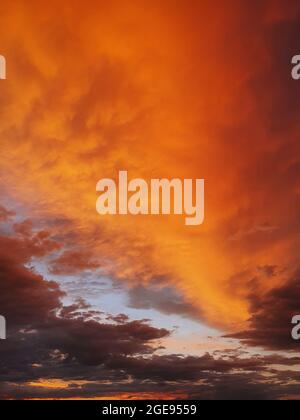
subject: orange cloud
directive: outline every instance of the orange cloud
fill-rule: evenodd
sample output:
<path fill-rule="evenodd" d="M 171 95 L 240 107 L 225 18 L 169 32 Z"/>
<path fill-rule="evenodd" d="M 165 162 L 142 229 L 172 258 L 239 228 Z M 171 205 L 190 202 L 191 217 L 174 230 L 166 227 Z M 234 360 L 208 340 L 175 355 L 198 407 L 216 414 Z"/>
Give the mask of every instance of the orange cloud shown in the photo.
<path fill-rule="evenodd" d="M 258 267 L 280 263 L 281 267 L 294 267 L 296 238 L 293 234 L 299 207 L 298 146 L 294 139 L 299 130 L 282 111 L 282 103 L 289 107 L 292 88 L 288 81 L 282 82 L 290 62 L 280 61 L 293 34 L 289 32 L 275 51 L 272 42 L 278 38 L 275 24 L 299 16 L 299 8 L 294 5 L 283 13 L 277 1 L 239 3 L 234 0 L 229 4 L 205 2 L 142 1 L 70 2 L 45 4 L 20 1 L 1 6 L 0 29 L 1 46 L 9 64 L 8 79 L 1 87 L 0 111 L 3 115 L 0 128 L 1 154 L 1 184 L 10 196 L 30 208 L 35 218 L 62 218 L 69 220 L 76 235 L 76 246 L 90 249 L 106 272 L 119 280 L 146 285 L 161 275 L 177 287 L 191 304 L 199 307 L 199 313 L 207 323 L 224 328 L 237 328 L 249 317 L 247 296 L 251 291 L 251 279 L 260 277 L 255 284 L 263 292 L 286 280 L 283 274 L 267 281 L 256 273 Z M 158 177 L 204 178 L 206 182 L 206 223 L 198 228 L 188 228 L 176 217 L 114 217 L 100 218 L 95 209 L 97 181 L 103 177 L 116 177 L 120 169 L 127 169 L 131 177 L 153 178 Z"/>

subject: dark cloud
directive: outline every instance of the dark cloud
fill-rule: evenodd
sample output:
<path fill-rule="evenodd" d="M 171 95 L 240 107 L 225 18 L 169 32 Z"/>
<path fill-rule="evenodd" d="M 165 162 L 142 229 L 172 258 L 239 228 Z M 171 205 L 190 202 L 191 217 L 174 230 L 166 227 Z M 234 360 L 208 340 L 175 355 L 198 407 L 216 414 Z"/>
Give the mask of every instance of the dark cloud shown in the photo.
<path fill-rule="evenodd" d="M 145 358 L 123 359 L 119 361 L 113 360 L 111 366 L 115 368 L 123 368 L 136 378 L 141 379 L 147 378 L 147 379 L 158 382 L 165 381 L 196 381 L 207 378 L 207 372 L 218 372 L 220 373 L 229 372 L 235 369 L 240 369 L 250 371 L 255 371 L 259 369 L 263 366 L 263 362 L 258 359 L 231 359 L 227 360 L 221 359 L 216 359 L 212 356 L 207 354 L 202 357 L 184 357 L 179 355 L 159 356 L 154 356 L 149 359 Z"/>
<path fill-rule="evenodd" d="M 48 234 L 41 232 L 32 234 L 29 222 L 16 226 L 16 236 L 12 237 L 0 236 L 0 302 L 1 314 L 6 317 L 8 326 L 8 339 L 0 343 L 0 368 L 2 380 L 25 382 L 36 377 L 34 366 L 38 365 L 43 367 L 42 371 L 45 376 L 51 375 L 63 365 L 67 371 L 69 366 L 100 366 L 108 362 L 112 357 L 121 357 L 153 353 L 152 342 L 167 336 L 169 332 L 164 329 L 154 328 L 145 321 L 131 321 L 127 318 L 117 318 L 113 319 L 114 323 L 101 323 L 95 320 L 96 316 L 100 316 L 102 312 L 92 311 L 82 299 L 65 308 L 61 301 L 63 294 L 57 283 L 47 281 L 33 270 L 28 267 L 32 256 L 43 255 L 53 249 L 48 242 Z M 36 243 L 39 239 L 43 251 L 36 252 Z"/>
<path fill-rule="evenodd" d="M 279 362 L 284 367 L 299 365 L 299 359 L 290 360 L 285 358 L 256 356 L 246 355 L 243 360 L 236 354 L 228 358 L 225 353 L 219 359 L 208 355 L 201 357 L 185 357 L 177 355 L 141 357 L 135 358 L 130 357 L 112 358 L 108 364 L 91 366 L 83 364 L 79 365 L 71 361 L 60 363 L 53 363 L 51 374 L 49 368 L 40 367 L 35 369 L 36 376 L 31 375 L 31 380 L 36 380 L 33 388 L 29 382 L 16 383 L 17 378 L 7 383 L 5 375 L 2 394 L 12 395 L 16 398 L 50 398 L 99 397 L 123 394 L 137 393 L 178 394 L 178 398 L 234 400 L 245 399 L 280 399 L 290 395 L 299 397 L 300 393 L 299 381 L 300 377 L 299 373 L 291 370 L 276 371 L 268 366 Z M 38 384 L 39 375 L 48 378 L 63 379 L 67 381 L 65 387 L 53 389 Z M 85 380 L 81 385 L 76 382 Z"/>
<path fill-rule="evenodd" d="M 249 327 L 243 331 L 230 335 L 231 337 L 239 339 L 252 346 L 259 346 L 270 349 L 300 351 L 299 342 L 292 339 L 291 334 L 292 325 L 291 322 L 293 316 L 300 314 L 300 278 L 298 273 L 283 285 L 273 289 L 266 293 L 256 293 L 255 290 L 249 298 L 251 317 L 249 320 Z"/>
<path fill-rule="evenodd" d="M 47 281 L 30 268 L 31 258 L 50 254 L 54 248 L 48 232 L 33 232 L 30 222 L 15 225 L 15 237 L 0 236 L 0 307 L 8 322 L 8 339 L 0 343 L 1 398 L 56 398 L 93 397 L 131 392 L 160 393 L 173 393 L 201 399 L 220 398 L 225 399 L 250 397 L 262 399 L 282 397 L 291 393 L 289 382 L 296 379 L 295 366 L 300 365 L 297 357 L 287 359 L 282 356 L 258 356 L 233 352 L 199 356 L 167 355 L 163 356 L 156 353 L 160 340 L 168 336 L 169 331 L 151 326 L 147 320 L 131 321 L 126 314 L 114 316 L 93 310 L 82 298 L 65 307 L 61 301 L 63 294 L 55 282 Z M 141 299 L 139 305 L 148 304 L 152 307 L 162 308 L 165 304 L 165 312 L 188 314 L 187 308 L 173 291 L 164 288 L 156 306 L 155 298 L 159 296 L 158 292 L 141 295 L 144 289 L 136 290 L 132 297 Z M 273 370 L 275 365 L 283 365 L 292 372 L 280 373 L 281 389 L 275 386 L 279 373 Z M 67 384 L 52 390 L 46 383 L 52 380 Z M 267 383 L 264 376 L 268 372 L 275 377 L 273 383 Z M 295 396 L 300 391 L 295 385 L 292 390 Z M 42 249 L 37 253 L 38 240 Z"/>
<path fill-rule="evenodd" d="M 30 268 L 32 259 L 47 257 L 58 249 L 49 231 L 35 231 L 30 220 L 14 225 L 13 236 L 0 236 L 0 302 L 1 314 L 6 316 L 8 324 L 8 339 L 2 342 L 0 348 L 1 398 L 66 398 L 99 396 L 140 391 L 147 393 L 178 393 L 190 398 L 205 399 L 277 399 L 299 394 L 300 390 L 296 383 L 300 378 L 297 370 L 300 361 L 298 357 L 287 358 L 281 355 L 261 356 L 239 351 L 222 352 L 200 356 L 159 355 L 160 341 L 171 333 L 165 329 L 151 326 L 148 320 L 131 321 L 126 314 L 110 315 L 92 309 L 82 298 L 67 306 L 62 303 L 63 294 L 57 283 L 45 279 Z M 263 344 L 273 348 L 286 348 L 285 336 L 281 335 L 282 325 L 277 322 L 287 307 L 289 316 L 297 307 L 299 285 L 298 276 L 283 287 L 271 291 L 263 297 L 250 296 L 253 315 L 251 321 L 252 331 L 234 336 L 252 345 Z M 130 291 L 130 304 L 137 308 L 153 308 L 169 314 L 178 314 L 195 318 L 196 313 L 177 292 L 170 288 L 157 285 L 151 289 L 136 287 Z M 260 341 L 261 334 L 270 328 L 269 322 L 274 320 L 275 326 L 273 340 Z M 257 269 L 268 277 L 277 274 L 274 266 L 265 266 Z M 53 390 L 44 384 L 51 380 L 62 381 L 68 385 Z M 271 314 L 264 323 L 265 315 L 270 308 Z M 277 371 L 276 366 L 284 366 L 282 371 Z"/>
<path fill-rule="evenodd" d="M 56 283 L 46 281 L 33 270 L 27 267 L 30 262 L 32 257 L 43 256 L 55 249 L 56 249 L 56 244 L 48 238 L 49 234 L 45 232 L 40 232 L 33 235 L 23 235 L 12 237 L 0 236 L 0 302 L 1 314 L 7 317 L 8 323 L 11 327 L 34 324 L 38 320 L 44 323 L 53 311 L 54 312 L 59 306 L 60 299 L 63 295 Z"/>
<path fill-rule="evenodd" d="M 107 317 L 107 320 L 113 321 L 119 324 L 123 324 L 127 322 L 128 320 L 129 322 L 129 317 L 127 315 L 123 314 L 119 314 L 115 316 L 113 316 L 111 315 Z"/>
<path fill-rule="evenodd" d="M 153 309 L 169 315 L 170 314 L 180 315 L 185 317 L 197 319 L 199 320 L 201 314 L 200 310 L 192 305 L 191 302 L 187 302 L 182 295 L 171 287 L 147 287 L 139 286 L 129 290 L 129 307 L 137 309 Z"/>

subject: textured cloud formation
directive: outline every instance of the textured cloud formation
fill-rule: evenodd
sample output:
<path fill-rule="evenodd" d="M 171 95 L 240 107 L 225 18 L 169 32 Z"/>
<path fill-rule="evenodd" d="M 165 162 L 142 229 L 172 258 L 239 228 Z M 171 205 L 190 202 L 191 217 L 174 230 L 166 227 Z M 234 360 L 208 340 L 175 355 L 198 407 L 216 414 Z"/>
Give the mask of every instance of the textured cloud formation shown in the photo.
<path fill-rule="evenodd" d="M 105 323 L 94 320 L 95 316 L 102 315 L 89 310 L 89 306 L 80 301 L 69 307 L 63 307 L 61 300 L 63 294 L 55 282 L 48 282 L 25 265 L 30 262 L 32 256 L 36 256 L 34 247 L 30 248 L 31 239 L 20 237 L 10 237 L 0 236 L 0 263 L 1 267 L 0 288 L 0 305 L 2 313 L 9 321 L 8 339 L 1 343 L 0 353 L 1 357 L 1 375 L 2 381 L 16 381 L 25 382 L 40 375 L 53 375 L 55 368 L 64 370 L 64 364 L 80 368 L 80 365 L 91 366 L 102 365 L 115 357 L 125 357 L 131 355 L 152 353 L 153 349 L 149 344 L 154 340 L 161 339 L 169 334 L 168 330 L 155 328 L 142 321 L 131 321 L 114 318 L 114 323 Z M 12 257 L 7 253 L 7 249 L 21 251 L 13 253 Z M 28 246 L 24 244 L 25 239 L 29 241 Z M 43 237 L 43 231 L 36 234 Z M 26 247 L 26 254 L 21 252 Z M 48 253 L 53 250 L 48 248 Z"/>
<path fill-rule="evenodd" d="M 297 367 L 300 362 L 299 356 L 288 357 L 281 355 L 260 356 L 237 350 L 218 352 L 201 356 L 157 355 L 158 342 L 171 333 L 165 329 L 152 327 L 147 321 L 131 321 L 127 315 L 112 316 L 94 310 L 81 299 L 68 306 L 62 304 L 63 295 L 57 283 L 47 281 L 27 266 L 32 259 L 37 257 L 36 249 L 32 244 L 31 223 L 25 222 L 14 226 L 13 236 L 0 235 L 0 262 L 1 266 L 0 289 L 0 308 L 9 321 L 8 339 L 0 345 L 1 398 L 95 398 L 115 396 L 129 399 L 131 391 L 137 398 L 193 398 L 206 399 L 220 398 L 224 399 L 281 398 L 291 394 L 295 395 L 300 392 Z M 46 244 L 41 243 L 42 253 L 38 253 L 39 260 L 55 252 L 51 233 L 35 232 L 34 237 L 45 238 Z M 12 256 L 7 253 L 7 248 L 17 250 Z M 276 370 L 274 366 L 281 366 L 283 370 Z M 173 311 L 171 303 L 169 310 Z"/>
<path fill-rule="evenodd" d="M 190 318 L 201 319 L 201 312 L 199 307 L 193 306 L 189 303 L 184 301 L 184 298 L 177 293 L 171 288 L 165 287 L 161 287 L 147 288 L 139 286 L 129 290 L 129 306 L 138 309 L 155 309 L 163 313 L 181 315 Z M 163 279 L 161 279 L 162 283 L 163 285 Z"/>
<path fill-rule="evenodd" d="M 76 251 L 70 250 L 72 251 L 66 251 L 55 260 L 52 263 L 51 268 L 51 272 L 54 274 L 64 275 L 80 273 L 85 270 L 94 270 L 100 267 L 96 260 L 92 260 L 91 257 L 90 252 L 81 250 L 82 251 Z"/>
<path fill-rule="evenodd" d="M 31 208 L 38 219 L 70 220 L 69 232 L 76 236 L 76 247 L 61 255 L 53 266 L 54 272 L 69 274 L 84 267 L 93 269 L 98 263 L 110 275 L 120 280 L 145 286 L 162 275 L 168 278 L 170 286 L 176 286 L 187 302 L 201 309 L 203 319 L 213 325 L 231 328 L 249 317 L 247 297 L 248 281 L 233 289 L 228 280 L 240 272 L 280 261 L 281 267 L 296 269 L 297 260 L 294 250 L 298 248 L 299 184 L 297 126 L 297 110 L 299 106 L 299 88 L 290 77 L 290 56 L 294 54 L 299 33 L 299 5 L 293 1 L 283 6 L 277 1 L 247 1 L 242 4 L 233 0 L 228 5 L 199 2 L 156 2 L 89 2 L 83 6 L 78 1 L 62 7 L 55 2 L 43 7 L 37 2 L 1 6 L 1 43 L 10 65 L 10 77 L 1 89 L 1 109 L 4 117 L 1 126 L 1 183 L 8 194 Z M 119 169 L 127 169 L 131 177 L 181 177 L 206 178 L 206 225 L 188 230 L 177 218 L 99 218 L 95 211 L 95 184 L 102 176 L 115 178 Z M 89 249 L 94 254 L 81 263 L 78 257 L 78 249 Z M 270 281 L 261 288 L 272 288 L 275 284 Z"/>
<path fill-rule="evenodd" d="M 247 330 L 234 334 L 233 337 L 244 340 L 248 345 L 257 346 L 278 350 L 299 350 L 299 345 L 291 338 L 291 321 L 293 317 L 299 313 L 300 287 L 299 274 L 297 273 L 285 284 L 268 292 L 264 295 L 258 295 L 254 292 L 250 299 L 251 305 L 250 309 L 251 316 Z"/>
<path fill-rule="evenodd" d="M 0 23 L 1 52 L 8 61 L 8 78 L 0 87 L 0 183 L 2 202 L 13 203 L 11 212 L 0 206 L 0 221 L 5 223 L 0 241 L 2 306 L 16 324 L 27 321 L 14 340 L 25 340 L 15 360 L 11 348 L 3 359 L 7 375 L 6 394 L 33 396 L 32 386 L 20 393 L 11 374 L 24 365 L 23 383 L 49 377 L 49 363 L 57 376 L 50 379 L 70 378 L 73 374 L 70 364 L 59 365 L 61 357 L 79 368 L 76 381 L 89 377 L 88 366 L 94 364 L 116 383 L 115 389 L 103 385 L 103 393 L 123 390 L 116 378 L 127 381 L 130 370 L 138 377 L 124 391 L 155 392 L 158 384 L 147 388 L 133 366 L 152 364 L 153 370 L 168 359 L 152 358 L 150 340 L 168 337 L 168 331 L 121 317 L 116 321 L 102 322 L 81 303 L 77 309 L 61 307 L 62 293 L 57 283 L 47 282 L 30 267 L 34 259 L 40 260 L 53 276 L 77 276 L 101 269 L 102 274 L 124 284 L 130 290 L 131 306 L 199 319 L 252 345 L 298 351 L 298 343 L 291 343 L 287 337 L 291 314 L 297 311 L 299 256 L 299 127 L 300 85 L 291 79 L 291 57 L 298 52 L 300 10 L 299 1 L 260 0 L 200 1 L 93 1 L 40 2 L 20 0 L 1 4 Z M 176 217 L 99 217 L 95 209 L 97 180 L 104 177 L 115 178 L 120 169 L 128 170 L 130 177 L 204 178 L 206 182 L 206 220 L 203 226 L 189 229 Z M 207 359 L 212 371 L 198 376 L 209 384 L 199 394 L 208 398 L 237 395 L 280 398 L 297 393 L 297 373 L 274 372 L 274 381 L 266 382 L 265 372 L 248 373 L 246 366 L 224 372 L 220 366 Z M 17 221 L 11 236 L 8 223 L 19 208 L 31 221 Z M 89 380 L 79 391 L 84 395 L 100 396 L 98 384 L 93 387 Z M 201 363 L 205 360 L 182 357 L 186 367 Z M 97 331 L 107 345 L 97 355 L 99 342 L 94 339 Z M 50 395 L 49 388 L 34 387 L 36 396 Z M 117 360 L 108 368 L 107 357 L 110 347 Z M 182 392 L 185 384 L 172 389 L 167 384 L 162 391 Z M 188 388 L 189 395 L 199 395 L 198 385 Z M 71 397 L 75 390 L 64 389 L 59 395 Z M 41 371 L 32 379 L 32 365 L 38 365 Z M 121 373 L 128 358 L 128 374 Z M 179 377 L 184 370 L 178 359 Z M 144 351 L 150 359 L 139 358 Z M 156 292 L 161 278 L 160 297 Z"/>

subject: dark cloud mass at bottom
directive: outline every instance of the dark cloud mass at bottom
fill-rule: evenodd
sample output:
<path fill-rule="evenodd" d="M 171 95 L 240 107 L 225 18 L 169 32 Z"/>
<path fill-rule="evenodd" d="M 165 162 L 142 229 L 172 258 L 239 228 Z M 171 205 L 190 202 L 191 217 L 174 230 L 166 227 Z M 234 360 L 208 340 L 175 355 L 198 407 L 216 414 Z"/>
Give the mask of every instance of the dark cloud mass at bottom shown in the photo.
<path fill-rule="evenodd" d="M 132 321 L 124 314 L 117 316 L 104 315 L 106 322 L 102 319 L 103 313 L 93 311 L 82 299 L 69 306 L 63 306 L 61 300 L 64 295 L 56 282 L 47 281 L 27 265 L 32 257 L 38 255 L 45 256 L 57 248 L 49 232 L 34 232 L 16 224 L 14 236 L 0 235 L 0 303 L 1 311 L 9 321 L 8 339 L 0 344 L 1 398 L 94 398 L 125 393 L 163 394 L 179 393 L 182 398 L 215 399 L 267 399 L 283 398 L 290 394 L 296 395 L 300 393 L 300 387 L 294 383 L 300 379 L 299 373 L 292 370 L 300 363 L 300 358 L 296 356 L 288 358 L 280 355 L 260 356 L 237 350 L 200 356 L 166 355 L 156 354 L 160 339 L 168 337 L 171 333 L 165 329 L 153 327 L 146 321 Z M 55 389 L 51 388 L 51 381 L 63 381 L 64 386 L 60 385 Z M 274 365 L 285 366 L 284 371 L 275 371 Z M 285 297 L 284 289 L 273 295 Z M 36 238 L 39 238 L 40 248 L 35 248 Z M 8 245 L 17 252 L 7 252 Z M 145 299 L 154 296 L 146 294 Z M 171 306 L 170 311 L 179 308 Z M 183 307 L 179 306 L 180 314 Z M 166 297 L 163 293 L 162 300 Z"/>

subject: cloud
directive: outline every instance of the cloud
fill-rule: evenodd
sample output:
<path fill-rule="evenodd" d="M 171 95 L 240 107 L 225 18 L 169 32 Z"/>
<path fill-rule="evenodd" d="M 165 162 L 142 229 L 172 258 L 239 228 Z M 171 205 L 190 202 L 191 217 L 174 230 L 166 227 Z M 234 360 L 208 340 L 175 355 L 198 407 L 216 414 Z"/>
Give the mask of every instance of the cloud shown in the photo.
<path fill-rule="evenodd" d="M 292 339 L 291 334 L 292 327 L 291 322 L 293 317 L 299 314 L 300 284 L 299 273 L 297 273 L 284 284 L 275 288 L 264 294 L 258 294 L 254 291 L 250 298 L 250 310 L 251 316 L 249 320 L 248 328 L 242 331 L 236 333 L 228 336 L 240 339 L 247 344 L 253 346 L 258 346 L 274 350 L 291 350 L 297 352 L 299 351 L 299 343 Z"/>
<path fill-rule="evenodd" d="M 141 286 L 129 289 L 129 307 L 136 309 L 153 309 L 169 315 L 174 314 L 190 318 L 200 319 L 201 313 L 200 309 L 185 300 L 184 296 L 182 296 L 171 287 L 156 287 L 154 288 L 150 286 L 146 287 Z"/>
<path fill-rule="evenodd" d="M 44 257 L 60 249 L 60 244 L 52 238 L 50 232 L 43 230 L 36 232 L 32 232 L 32 224 L 30 221 L 26 221 L 19 224 L 15 224 L 13 227 L 14 236 L 6 236 L 2 235 L 0 245 L 1 257 L 4 262 L 9 261 L 12 263 L 22 264 L 29 263 L 33 257 L 39 258 Z"/>
<path fill-rule="evenodd" d="M 100 266 L 103 273 L 128 284 L 129 288 L 155 286 L 155 279 L 163 275 L 167 281 L 166 288 L 175 288 L 180 296 L 201 314 L 201 319 L 211 325 L 229 330 L 238 323 L 246 322 L 249 316 L 247 297 L 249 282 L 241 278 L 238 294 L 228 282 L 237 272 L 270 265 L 272 261 L 281 261 L 281 267 L 296 267 L 299 223 L 299 154 L 297 112 L 299 105 L 298 85 L 290 77 L 290 58 L 297 50 L 299 7 L 295 2 L 282 6 L 276 1 L 233 1 L 225 7 L 220 1 L 217 8 L 208 2 L 177 2 L 175 7 L 169 0 L 162 5 L 158 2 L 116 2 L 115 8 L 102 1 L 84 8 L 79 3 L 61 10 L 62 20 L 57 18 L 56 1 L 43 8 L 20 1 L 17 9 L 6 3 L 1 16 L 2 44 L 10 65 L 10 76 L 1 93 L 1 107 L 5 116 L 0 132 L 3 153 L 1 157 L 1 186 L 37 220 L 46 220 L 60 231 L 59 241 L 68 234 L 71 246 L 56 257 L 51 268 L 54 273 L 79 275 L 80 271 L 96 269 Z M 206 219 L 202 228 L 186 229 L 178 218 L 158 217 L 99 218 L 95 210 L 95 185 L 101 177 L 116 177 L 119 169 L 128 169 L 130 177 L 154 178 L 158 177 L 205 178 L 207 182 Z M 18 27 L 14 37 L 9 34 L 17 13 Z M 77 27 L 75 40 L 72 27 Z M 65 21 L 73 23 L 66 28 Z M 209 48 L 205 40 L 210 39 Z"/>
<path fill-rule="evenodd" d="M 280 361 L 282 366 L 299 366 L 299 359 L 290 360 L 283 358 L 250 356 L 242 359 L 236 354 L 228 358 L 225 353 L 217 359 L 207 354 L 202 357 L 184 357 L 177 355 L 171 355 L 163 357 L 155 356 L 145 358 L 119 357 L 110 359 L 109 365 L 94 366 L 72 364 L 68 361 L 61 364 L 52 364 L 52 371 L 50 376 L 47 368 L 41 367 L 35 369 L 36 377 L 22 383 L 22 388 L 14 382 L 4 382 L 2 394 L 12 395 L 16 398 L 105 398 L 115 395 L 116 399 L 129 399 L 132 392 L 132 397 L 150 399 L 154 392 L 160 399 L 165 395 L 170 395 L 176 399 L 187 398 L 203 400 L 208 399 L 279 399 L 284 398 L 288 395 L 299 396 L 299 373 L 291 370 L 275 371 L 268 365 Z M 40 374 L 49 374 L 46 379 L 38 379 Z M 59 379 L 62 374 L 64 379 Z"/>
<path fill-rule="evenodd" d="M 1 344 L 0 352 L 1 356 L 0 368 L 3 381 L 26 381 L 35 377 L 35 370 L 34 366 L 41 365 L 43 374 L 47 376 L 67 363 L 80 366 L 100 366 L 112 358 L 153 352 L 152 342 L 166 337 L 169 333 L 166 329 L 161 329 L 150 326 L 146 321 L 131 321 L 127 318 L 122 318 L 122 322 L 114 323 L 119 319 L 113 319 L 113 323 L 95 321 L 94 318 L 101 316 L 101 312 L 94 312 L 82 299 L 67 307 L 63 306 L 61 299 L 64 295 L 56 282 L 46 280 L 27 265 L 31 257 L 28 251 L 33 251 L 33 257 L 37 254 L 34 246 L 28 247 L 26 252 L 7 253 L 7 249 L 23 249 L 25 240 L 32 242 L 31 231 L 24 230 L 24 223 L 21 229 L 17 229 L 21 236 L 10 237 L 0 236 L 0 300 L 1 314 L 6 317 L 8 326 L 8 339 Z M 45 237 L 41 232 L 36 232 L 34 237 Z M 49 253 L 53 248 L 46 247 Z M 39 256 L 46 254 L 44 250 Z"/>
<path fill-rule="evenodd" d="M 57 275 L 75 275 L 87 270 L 95 270 L 101 266 L 101 264 L 92 258 L 90 252 L 82 250 L 80 251 L 72 250 L 64 251 L 62 255 L 61 255 L 51 263 L 50 270 L 51 273 Z"/>
<path fill-rule="evenodd" d="M 135 394 L 138 388 L 145 399 L 156 391 L 158 396 L 169 395 L 179 399 L 197 395 L 200 399 L 205 397 L 240 398 L 251 388 L 251 394 L 264 398 L 278 398 L 291 392 L 288 386 L 290 378 L 296 379 L 297 374 L 293 369 L 299 365 L 299 357 L 287 358 L 283 356 L 260 356 L 234 351 L 202 356 L 158 355 L 159 341 L 171 335 L 168 330 L 151 326 L 147 320 L 131 321 L 125 313 L 115 316 L 94 310 L 82 298 L 65 307 L 61 301 L 64 296 L 58 284 L 52 281 L 47 281 L 29 266 L 32 257 L 42 259 L 52 254 L 56 248 L 48 244 L 50 234 L 32 230 L 32 224 L 28 221 L 14 226 L 15 230 L 14 236 L 0 236 L 0 304 L 2 313 L 8 318 L 8 339 L 2 342 L 0 350 L 1 398 L 80 398 L 119 395 Z M 185 313 L 177 296 L 165 288 L 159 306 L 170 297 L 170 312 Z M 37 237 L 48 242 L 38 254 L 34 245 Z M 234 385 L 232 393 L 221 391 L 220 382 Z M 283 374 L 273 369 L 275 365 L 286 366 L 290 371 Z M 266 383 L 264 375 L 269 372 L 274 376 L 274 384 Z M 272 390 L 279 376 L 282 383 L 281 392 Z M 11 248 L 22 252 L 7 253 L 7 244 Z M 293 395 L 300 391 L 294 386 Z M 234 386 L 239 382 L 240 391 Z M 157 296 L 150 293 L 146 298 Z M 262 393 L 263 382 L 266 388 Z"/>
<path fill-rule="evenodd" d="M 7 381 L 3 391 L 15 395 L 97 395 L 100 389 L 105 393 L 123 390 L 149 392 L 160 387 L 169 392 L 171 385 L 157 382 L 150 386 L 140 377 L 131 385 L 120 383 L 128 380 L 128 373 L 97 365 L 112 361 L 109 352 L 135 374 L 135 365 L 145 366 L 151 378 L 151 363 L 155 373 L 165 359 L 144 360 L 138 357 L 140 352 L 151 358 L 152 341 L 168 335 L 168 331 L 122 317 L 99 322 L 101 315 L 93 313 L 82 304 L 65 308 L 60 305 L 61 291 L 57 283 L 47 282 L 30 267 L 34 259 L 44 258 L 43 262 L 53 273 L 79 275 L 84 271 L 101 269 L 105 275 L 124 283 L 131 292 L 131 305 L 194 317 L 198 311 L 201 321 L 227 331 L 244 331 L 238 336 L 248 343 L 269 348 L 291 349 L 287 335 L 292 311 L 299 311 L 289 288 L 299 289 L 287 274 L 296 271 L 299 265 L 299 129 L 298 118 L 300 85 L 290 79 L 290 58 L 299 47 L 299 2 L 231 0 L 230 4 L 192 1 L 125 1 L 76 3 L 63 6 L 56 0 L 46 5 L 20 0 L 17 5 L 5 2 L 0 17 L 1 47 L 9 63 L 9 77 L 1 90 L 0 167 L 1 194 L 16 203 L 32 220 L 15 225 L 15 237 L 2 236 L 0 242 L 2 303 L 4 309 L 18 328 L 15 344 L 3 354 L 3 368 Z M 95 210 L 95 186 L 100 177 L 115 177 L 119 169 L 127 169 L 131 177 L 206 178 L 206 223 L 199 228 L 187 229 L 177 217 L 99 218 Z M 295 373 L 276 373 L 271 384 L 264 373 L 246 372 L 246 362 L 233 372 L 225 371 L 230 364 L 215 363 L 210 359 L 170 358 L 171 363 L 178 364 L 178 375 L 193 375 L 189 366 L 197 370 L 205 385 L 193 385 L 188 388 L 189 395 L 208 398 L 240 396 L 265 398 L 296 394 L 297 385 L 288 381 L 299 378 Z M 89 383 L 76 390 L 74 386 L 63 391 L 26 387 L 24 380 L 59 377 L 94 378 L 96 365 L 100 376 L 115 380 L 115 386 Z M 200 367 L 204 360 L 211 368 L 206 378 Z M 5 223 L 10 215 L 1 206 L 0 221 Z M 165 278 L 158 297 L 156 278 Z M 99 350 L 98 333 L 106 344 Z M 160 381 L 172 376 L 166 369 Z M 21 391 L 12 382 L 22 382 Z M 46 228 L 36 228 L 42 220 Z"/>
<path fill-rule="evenodd" d="M 0 222 L 4 222 L 8 220 L 10 218 L 14 217 L 15 215 L 15 213 L 11 211 L 8 210 L 2 206 L 0 206 Z"/>
<path fill-rule="evenodd" d="M 56 243 L 50 239 L 48 233 L 42 231 L 32 235 L 31 234 L 11 237 L 7 236 L 0 236 L 0 304 L 2 315 L 6 316 L 10 326 L 14 328 L 19 325 L 29 325 L 38 321 L 45 323 L 50 313 L 56 310 L 59 305 L 59 301 L 63 294 L 56 283 L 46 281 L 33 270 L 25 266 L 31 262 L 31 258 L 44 256 L 56 249 L 57 249 Z"/>

